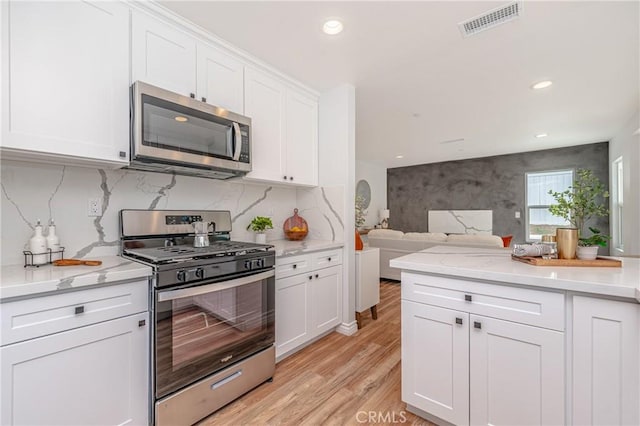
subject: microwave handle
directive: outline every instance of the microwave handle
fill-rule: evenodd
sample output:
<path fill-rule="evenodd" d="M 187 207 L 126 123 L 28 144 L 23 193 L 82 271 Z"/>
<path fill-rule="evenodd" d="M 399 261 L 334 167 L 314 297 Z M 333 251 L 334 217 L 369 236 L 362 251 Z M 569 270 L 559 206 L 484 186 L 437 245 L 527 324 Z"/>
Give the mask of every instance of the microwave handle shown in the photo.
<path fill-rule="evenodd" d="M 233 157 L 232 157 L 234 161 L 238 161 L 240 156 L 242 145 L 242 137 L 239 124 L 237 122 L 233 122 L 234 135 L 234 139 L 235 147 Z"/>

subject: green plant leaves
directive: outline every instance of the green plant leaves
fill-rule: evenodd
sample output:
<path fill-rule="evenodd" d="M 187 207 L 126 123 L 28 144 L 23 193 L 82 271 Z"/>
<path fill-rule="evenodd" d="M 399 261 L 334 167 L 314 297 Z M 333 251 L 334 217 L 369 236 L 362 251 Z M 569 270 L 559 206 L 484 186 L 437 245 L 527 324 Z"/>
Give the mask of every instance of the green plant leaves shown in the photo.
<path fill-rule="evenodd" d="M 255 232 L 263 232 L 267 229 L 273 229 L 272 219 L 268 217 L 256 216 L 249 224 L 246 229 L 248 230 L 250 229 Z"/>
<path fill-rule="evenodd" d="M 577 176 L 572 185 L 569 189 L 562 192 L 555 192 L 551 190 L 548 193 L 555 199 L 557 203 L 550 206 L 549 210 L 552 215 L 560 217 L 568 221 L 582 233 L 585 223 L 593 217 L 600 216 L 607 216 L 609 212 L 607 206 L 603 201 L 610 196 L 604 186 L 591 170 L 585 169 L 578 169 L 576 172 Z"/>

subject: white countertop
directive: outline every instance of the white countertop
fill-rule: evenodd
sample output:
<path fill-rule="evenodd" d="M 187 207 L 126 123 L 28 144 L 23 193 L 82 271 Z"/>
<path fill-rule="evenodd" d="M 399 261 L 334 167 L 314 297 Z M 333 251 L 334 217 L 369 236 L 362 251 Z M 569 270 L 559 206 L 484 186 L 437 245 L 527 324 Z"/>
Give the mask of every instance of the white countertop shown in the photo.
<path fill-rule="evenodd" d="M 58 266 L 46 265 L 38 268 L 19 265 L 9 265 L 1 267 L 0 292 L 0 300 L 5 301 L 16 298 L 25 298 L 50 293 L 95 285 L 101 285 L 118 281 L 145 278 L 152 274 L 151 268 L 142 264 L 116 256 L 104 256 L 95 259 L 104 262 L 99 266 Z"/>
<path fill-rule="evenodd" d="M 275 246 L 276 257 L 281 257 L 304 254 L 306 253 L 343 247 L 345 243 L 326 240 L 304 240 L 300 241 L 278 240 L 277 240 L 267 242 Z"/>
<path fill-rule="evenodd" d="M 605 296 L 615 296 L 635 299 L 640 303 L 640 258 L 615 258 L 622 261 L 622 267 L 563 267 L 535 266 L 511 260 L 511 251 L 500 249 L 483 249 L 467 247 L 437 246 L 419 252 L 392 259 L 389 266 L 404 270 L 437 274 L 455 277 L 525 285 L 536 287 L 549 288 L 588 293 Z"/>

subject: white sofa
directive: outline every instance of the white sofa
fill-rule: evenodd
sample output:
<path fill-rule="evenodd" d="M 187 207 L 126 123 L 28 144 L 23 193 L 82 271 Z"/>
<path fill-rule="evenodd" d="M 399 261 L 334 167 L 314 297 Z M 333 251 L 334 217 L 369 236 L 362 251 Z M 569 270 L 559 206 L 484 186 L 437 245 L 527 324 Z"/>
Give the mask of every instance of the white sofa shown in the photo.
<path fill-rule="evenodd" d="M 496 235 L 476 234 L 452 234 L 448 235 L 443 233 L 415 233 L 411 232 L 405 233 L 401 231 L 382 229 L 374 229 L 367 234 L 369 246 L 380 248 L 380 277 L 388 279 L 400 280 L 400 270 L 389 267 L 389 261 L 394 258 L 436 246 L 464 246 L 479 247 L 500 248 L 504 247 L 502 238 Z"/>

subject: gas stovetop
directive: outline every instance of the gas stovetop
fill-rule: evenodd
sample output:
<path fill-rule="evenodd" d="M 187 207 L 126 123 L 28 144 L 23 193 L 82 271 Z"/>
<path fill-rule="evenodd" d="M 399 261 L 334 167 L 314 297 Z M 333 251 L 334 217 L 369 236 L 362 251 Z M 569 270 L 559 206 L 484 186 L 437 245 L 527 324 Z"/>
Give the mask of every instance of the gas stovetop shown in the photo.
<path fill-rule="evenodd" d="M 135 240 L 135 243 L 125 243 L 122 254 L 130 256 L 155 264 L 178 262 L 187 260 L 206 259 L 221 257 L 236 257 L 251 253 L 267 252 L 273 249 L 273 246 L 253 243 L 229 241 L 212 241 L 208 247 L 196 247 L 186 244 L 150 247 L 145 247 L 145 240 Z M 144 247 L 128 248 L 127 245 L 135 245 Z M 151 240 L 148 244 L 154 245 L 155 240 Z"/>

